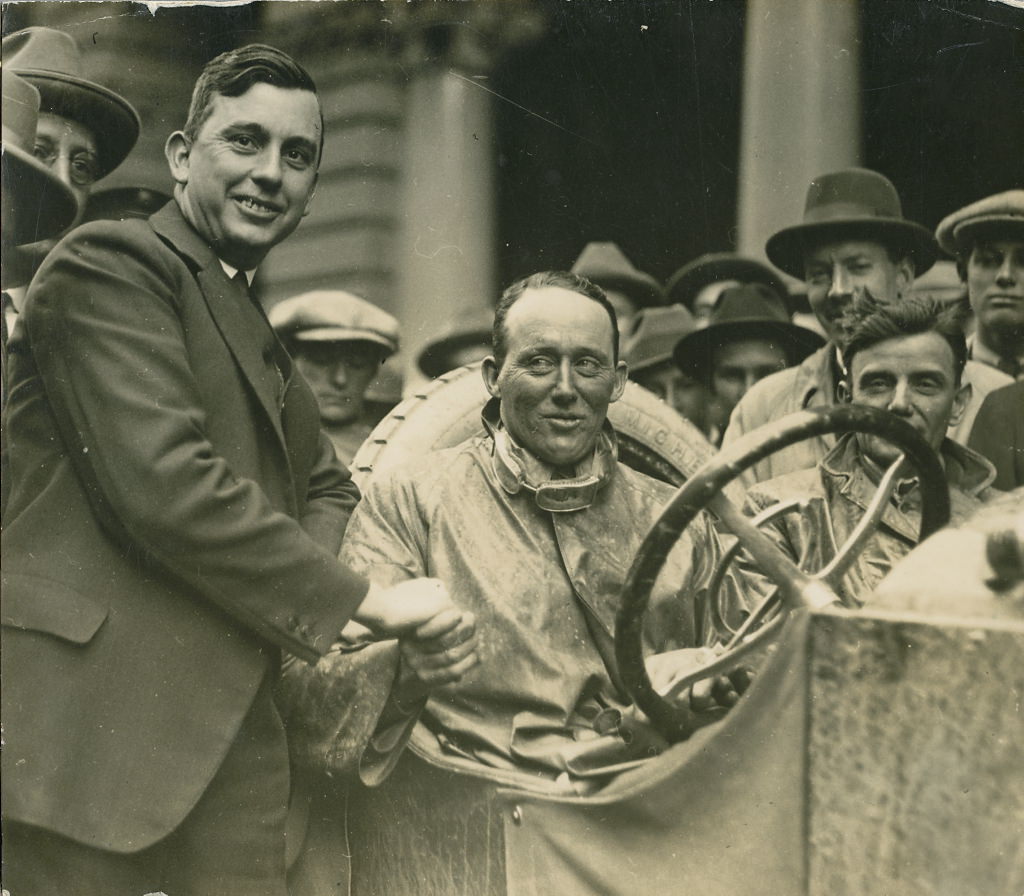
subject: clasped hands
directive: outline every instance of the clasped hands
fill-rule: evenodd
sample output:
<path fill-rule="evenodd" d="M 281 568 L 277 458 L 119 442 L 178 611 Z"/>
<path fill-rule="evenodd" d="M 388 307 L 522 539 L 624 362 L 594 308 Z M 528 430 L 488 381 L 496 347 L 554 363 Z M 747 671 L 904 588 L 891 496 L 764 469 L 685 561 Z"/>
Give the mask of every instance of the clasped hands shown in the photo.
<path fill-rule="evenodd" d="M 444 584 L 438 579 L 419 577 L 388 588 L 372 586 L 355 614 L 355 619 L 380 635 L 398 638 L 401 660 L 395 691 L 405 703 L 420 699 L 436 687 L 458 681 L 479 663 L 474 615 L 457 607 L 452 601 Z"/>

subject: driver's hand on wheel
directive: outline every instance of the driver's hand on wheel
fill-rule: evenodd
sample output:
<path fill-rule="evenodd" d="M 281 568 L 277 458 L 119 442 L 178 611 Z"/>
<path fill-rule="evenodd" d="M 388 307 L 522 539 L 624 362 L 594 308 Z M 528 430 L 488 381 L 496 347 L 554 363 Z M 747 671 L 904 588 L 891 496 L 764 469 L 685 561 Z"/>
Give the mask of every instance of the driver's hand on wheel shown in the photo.
<path fill-rule="evenodd" d="M 680 693 L 680 683 L 685 676 L 716 658 L 721 650 L 707 647 L 686 648 L 646 657 L 647 672 L 654 690 L 662 696 L 677 703 L 686 700 L 693 711 L 702 712 L 711 709 L 732 707 L 748 686 L 754 674 L 748 669 L 742 668 L 729 673 L 698 681 L 686 688 L 689 694 Z"/>

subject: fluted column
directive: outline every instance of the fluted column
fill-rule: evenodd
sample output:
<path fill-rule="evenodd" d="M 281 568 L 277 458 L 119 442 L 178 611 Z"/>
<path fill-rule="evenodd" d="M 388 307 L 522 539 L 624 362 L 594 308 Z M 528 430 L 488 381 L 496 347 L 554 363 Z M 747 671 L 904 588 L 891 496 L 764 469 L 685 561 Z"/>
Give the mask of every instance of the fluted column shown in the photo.
<path fill-rule="evenodd" d="M 739 195 L 739 251 L 763 258 L 765 240 L 779 228 L 800 221 L 808 182 L 817 174 L 861 163 L 861 112 L 859 98 L 860 37 L 858 0 L 747 0 Z"/>

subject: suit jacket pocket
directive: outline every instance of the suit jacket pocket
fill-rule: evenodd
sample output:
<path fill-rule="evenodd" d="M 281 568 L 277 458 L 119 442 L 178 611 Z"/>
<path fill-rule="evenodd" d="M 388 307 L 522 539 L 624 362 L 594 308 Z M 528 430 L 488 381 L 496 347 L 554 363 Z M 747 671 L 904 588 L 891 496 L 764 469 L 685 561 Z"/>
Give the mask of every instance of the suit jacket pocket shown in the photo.
<path fill-rule="evenodd" d="M 34 576 L 14 575 L 3 577 L 3 594 L 0 603 L 0 620 L 5 627 L 46 633 L 76 644 L 87 644 L 95 635 L 107 617 L 110 608 L 58 582 Z"/>

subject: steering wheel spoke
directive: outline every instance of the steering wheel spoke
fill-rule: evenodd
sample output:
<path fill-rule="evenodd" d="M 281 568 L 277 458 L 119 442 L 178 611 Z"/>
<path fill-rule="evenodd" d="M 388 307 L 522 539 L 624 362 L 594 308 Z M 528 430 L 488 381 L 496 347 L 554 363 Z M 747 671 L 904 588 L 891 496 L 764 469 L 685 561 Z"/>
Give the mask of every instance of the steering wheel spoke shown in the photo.
<path fill-rule="evenodd" d="M 934 451 L 908 423 L 890 413 L 867 407 L 841 405 L 830 408 L 802 411 L 747 434 L 714 457 L 679 488 L 645 538 L 626 579 L 616 626 L 616 656 L 622 680 L 629 694 L 669 741 L 683 739 L 694 730 L 693 712 L 676 706 L 652 687 L 643 657 L 643 621 L 651 591 L 669 552 L 685 528 L 706 508 L 730 531 L 779 590 L 764 601 L 741 627 L 731 634 L 725 652 L 706 665 L 673 682 L 671 695 L 678 695 L 696 681 L 734 669 L 741 660 L 773 639 L 794 611 L 820 607 L 839 600 L 830 585 L 839 581 L 867 542 L 891 498 L 903 459 L 917 470 L 922 496 L 920 540 L 949 522 L 949 494 L 942 465 Z M 904 453 L 887 471 L 865 517 L 823 571 L 812 577 L 801 570 L 771 539 L 725 497 L 722 490 L 748 468 L 778 450 L 814 436 L 860 432 L 886 439 Z M 782 608 L 773 616 L 770 611 L 776 602 Z M 729 631 L 719 611 L 717 622 Z M 760 619 L 767 619 L 758 630 L 754 628 Z M 785 510 L 769 508 L 779 514 Z"/>
<path fill-rule="evenodd" d="M 905 455 L 901 453 L 885 472 L 866 511 L 841 548 L 837 549 L 834 558 L 813 577 L 835 590 L 881 520 L 896 488 L 897 477 L 905 461 Z"/>

